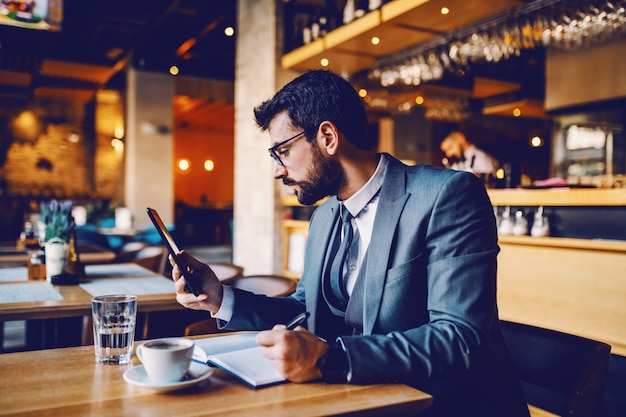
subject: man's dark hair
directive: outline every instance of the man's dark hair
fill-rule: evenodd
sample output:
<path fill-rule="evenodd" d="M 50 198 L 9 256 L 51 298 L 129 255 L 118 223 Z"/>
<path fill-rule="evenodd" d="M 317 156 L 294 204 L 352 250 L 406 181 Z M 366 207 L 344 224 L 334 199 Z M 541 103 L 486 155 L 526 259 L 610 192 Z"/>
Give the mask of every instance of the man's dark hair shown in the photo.
<path fill-rule="evenodd" d="M 287 84 L 275 94 L 273 98 L 262 103 L 254 109 L 256 123 L 263 131 L 267 130 L 270 122 L 276 114 L 285 111 L 295 127 L 299 127 L 307 132 L 307 140 L 312 140 L 315 132 L 323 121 L 329 121 L 335 124 L 348 141 L 360 149 L 371 150 L 375 148 L 375 140 L 368 138 L 368 121 L 363 103 L 352 85 L 337 74 L 326 70 L 312 70 L 298 77 Z"/>

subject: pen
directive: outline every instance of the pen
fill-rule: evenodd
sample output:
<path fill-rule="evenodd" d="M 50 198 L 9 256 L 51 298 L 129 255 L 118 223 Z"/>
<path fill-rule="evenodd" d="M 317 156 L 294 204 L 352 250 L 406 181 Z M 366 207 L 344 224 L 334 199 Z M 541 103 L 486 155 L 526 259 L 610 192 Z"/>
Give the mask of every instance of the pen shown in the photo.
<path fill-rule="evenodd" d="M 309 312 L 303 312 L 294 318 L 286 325 L 286 329 L 288 330 L 292 330 L 296 328 L 297 326 L 302 324 L 309 316 Z"/>

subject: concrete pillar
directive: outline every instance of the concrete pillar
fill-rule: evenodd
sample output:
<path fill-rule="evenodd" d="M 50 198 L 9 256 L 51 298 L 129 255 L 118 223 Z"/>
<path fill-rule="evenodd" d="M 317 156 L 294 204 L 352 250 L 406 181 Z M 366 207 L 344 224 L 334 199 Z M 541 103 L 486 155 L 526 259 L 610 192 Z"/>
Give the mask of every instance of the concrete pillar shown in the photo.
<path fill-rule="evenodd" d="M 235 81 L 235 134 L 234 229 L 233 262 L 244 267 L 246 274 L 261 274 L 281 272 L 281 233 L 282 207 L 280 199 L 280 183 L 272 178 L 272 161 L 267 152 L 270 142 L 268 134 L 260 132 L 254 121 L 253 108 L 274 95 L 277 89 L 294 76 L 280 70 L 280 33 L 278 33 L 280 14 L 275 0 L 238 0 L 238 28 Z"/>
<path fill-rule="evenodd" d="M 144 209 L 149 206 L 158 210 L 165 223 L 174 223 L 173 132 L 173 110 L 171 105 L 173 97 L 173 84 L 170 75 L 142 72 L 129 68 L 127 76 L 127 124 L 125 136 L 125 170 L 126 174 L 125 185 L 125 203 L 132 213 L 134 227 L 141 227 L 151 224 Z"/>

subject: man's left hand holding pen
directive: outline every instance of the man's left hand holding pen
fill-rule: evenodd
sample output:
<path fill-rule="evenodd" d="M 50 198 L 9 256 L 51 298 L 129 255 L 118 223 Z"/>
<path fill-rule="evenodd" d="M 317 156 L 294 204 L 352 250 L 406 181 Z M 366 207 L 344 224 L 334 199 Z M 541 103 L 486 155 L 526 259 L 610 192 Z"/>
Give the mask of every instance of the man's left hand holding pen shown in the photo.
<path fill-rule="evenodd" d="M 326 352 L 328 348 L 327 343 L 300 325 L 293 325 L 293 332 L 286 325 L 276 324 L 272 330 L 260 331 L 255 340 L 262 348 L 263 353 L 280 372 L 289 380 L 293 382 L 306 382 L 321 378 L 322 374 L 317 365 L 318 361 Z M 305 319 L 309 313 L 303 313 Z"/>

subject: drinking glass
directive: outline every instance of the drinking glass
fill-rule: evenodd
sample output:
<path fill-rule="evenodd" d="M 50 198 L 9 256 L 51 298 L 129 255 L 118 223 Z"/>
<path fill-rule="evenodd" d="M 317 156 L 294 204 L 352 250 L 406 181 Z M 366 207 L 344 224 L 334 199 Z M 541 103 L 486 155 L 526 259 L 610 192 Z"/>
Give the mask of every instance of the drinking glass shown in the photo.
<path fill-rule="evenodd" d="M 137 305 L 137 297 L 132 295 L 104 295 L 92 298 L 92 310 L 94 346 L 96 362 L 103 364 L 126 364 L 130 363 L 133 350 Z"/>

